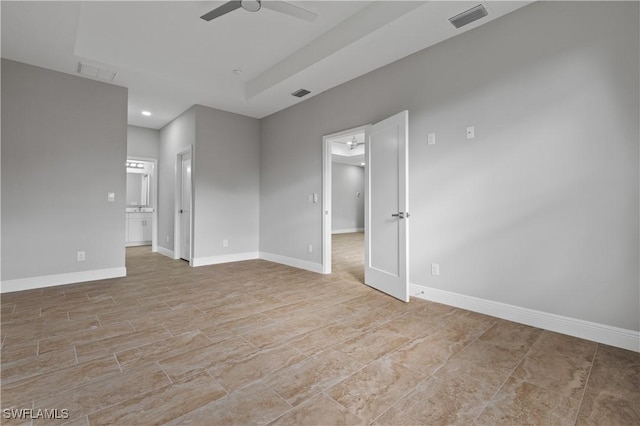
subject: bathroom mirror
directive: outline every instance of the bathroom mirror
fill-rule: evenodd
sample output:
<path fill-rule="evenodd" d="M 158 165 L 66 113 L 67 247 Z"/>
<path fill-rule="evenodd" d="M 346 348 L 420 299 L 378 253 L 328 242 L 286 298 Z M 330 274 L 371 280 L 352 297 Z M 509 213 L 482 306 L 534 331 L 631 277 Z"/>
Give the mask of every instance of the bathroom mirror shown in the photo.
<path fill-rule="evenodd" d="M 136 207 L 141 206 L 143 207 L 150 206 L 150 175 L 147 173 L 135 173 L 127 172 L 126 189 L 126 201 L 127 207 L 134 206 Z"/>

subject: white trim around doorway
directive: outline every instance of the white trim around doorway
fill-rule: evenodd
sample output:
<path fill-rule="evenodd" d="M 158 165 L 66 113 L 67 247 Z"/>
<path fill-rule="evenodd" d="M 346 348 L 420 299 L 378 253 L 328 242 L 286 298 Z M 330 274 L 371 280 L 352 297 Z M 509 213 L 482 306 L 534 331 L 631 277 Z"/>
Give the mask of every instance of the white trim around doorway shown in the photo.
<path fill-rule="evenodd" d="M 368 124 L 326 135 L 322 137 L 323 151 L 323 170 L 322 177 L 323 181 L 322 230 L 322 245 L 323 249 L 322 256 L 322 274 L 331 274 L 332 270 L 331 266 L 332 260 L 332 201 L 332 159 L 331 144 L 334 139 L 348 135 L 364 132 L 372 125 Z"/>

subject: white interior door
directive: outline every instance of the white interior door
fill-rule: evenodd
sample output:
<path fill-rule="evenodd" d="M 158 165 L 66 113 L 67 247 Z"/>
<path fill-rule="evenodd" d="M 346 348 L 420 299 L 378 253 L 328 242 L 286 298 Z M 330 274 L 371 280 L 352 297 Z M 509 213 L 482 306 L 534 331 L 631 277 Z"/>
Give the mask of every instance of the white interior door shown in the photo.
<path fill-rule="evenodd" d="M 408 272 L 409 268 L 408 245 L 408 111 L 404 111 L 366 129 L 365 139 L 366 154 L 365 179 L 365 283 L 370 286 L 406 302 L 409 302 L 409 293 Z"/>
<path fill-rule="evenodd" d="M 191 255 L 191 175 L 192 171 L 191 164 L 191 153 L 188 152 L 181 155 L 181 193 L 179 215 L 180 213 L 180 257 L 185 260 L 190 261 Z"/>

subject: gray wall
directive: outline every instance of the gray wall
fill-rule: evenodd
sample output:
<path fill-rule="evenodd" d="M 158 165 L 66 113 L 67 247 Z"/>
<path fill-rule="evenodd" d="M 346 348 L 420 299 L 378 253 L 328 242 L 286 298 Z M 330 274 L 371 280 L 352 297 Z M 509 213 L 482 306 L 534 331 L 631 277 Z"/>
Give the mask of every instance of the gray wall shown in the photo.
<path fill-rule="evenodd" d="M 332 223 L 332 231 L 337 231 L 359 229 L 364 228 L 364 168 L 355 166 L 336 163 L 332 163 L 332 215 L 331 219 Z M 360 196 L 356 196 L 359 192 Z"/>
<path fill-rule="evenodd" d="M 129 125 L 127 128 L 127 156 L 132 157 L 158 159 L 160 152 L 160 133 L 158 130 L 152 129 Z"/>
<path fill-rule="evenodd" d="M 259 120 L 202 106 L 195 106 L 196 116 L 196 142 L 194 172 L 195 191 L 194 196 L 195 227 L 194 236 L 194 258 L 200 258 L 258 251 L 259 197 Z M 228 247 L 223 247 L 223 239 L 228 240 Z"/>
<path fill-rule="evenodd" d="M 410 239 L 411 283 L 632 330 L 640 329 L 639 260 L 639 5 L 635 2 L 537 2 L 493 22 L 380 69 L 262 120 L 261 127 L 261 190 L 260 251 L 321 263 L 321 251 L 305 252 L 306 244 L 320 245 L 321 237 L 321 204 L 308 204 L 306 193 L 321 192 L 322 136 L 369 123 L 374 123 L 405 109 L 409 110 L 411 235 Z M 441 275 L 435 278 L 429 274 L 429 263 L 440 263 Z M 475 125 L 476 139 L 465 140 L 465 127 Z M 281 221 L 281 211 L 297 211 L 295 220 Z M 437 145 L 427 147 L 427 133 L 437 134 Z"/>
<path fill-rule="evenodd" d="M 193 146 L 193 185 L 194 219 L 192 224 L 194 236 L 192 258 L 197 259 L 258 251 L 259 195 L 259 120 L 202 106 L 195 105 L 160 131 L 159 200 L 159 246 L 172 251 L 174 247 L 175 173 L 178 154 Z M 223 247 L 223 239 L 228 240 L 228 247 Z"/>
<path fill-rule="evenodd" d="M 2 64 L 2 131 L 2 280 L 125 267 L 125 169 L 127 138 L 127 89 L 3 59 Z M 86 251 L 86 262 L 76 262 L 76 251 Z M 107 202 L 108 191 L 116 194 L 115 202 Z"/>
<path fill-rule="evenodd" d="M 158 167 L 158 193 L 158 246 L 173 251 L 174 246 L 175 185 L 176 181 L 176 167 L 179 154 L 191 147 L 195 146 L 195 107 L 192 107 L 160 130 L 160 159 Z"/>

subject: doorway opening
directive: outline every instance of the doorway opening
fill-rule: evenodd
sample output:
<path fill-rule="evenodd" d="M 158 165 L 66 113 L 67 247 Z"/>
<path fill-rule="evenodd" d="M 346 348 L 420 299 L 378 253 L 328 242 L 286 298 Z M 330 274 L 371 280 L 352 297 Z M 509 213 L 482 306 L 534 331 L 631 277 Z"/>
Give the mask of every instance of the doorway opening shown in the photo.
<path fill-rule="evenodd" d="M 356 151 L 360 145 L 356 135 L 363 132 L 365 141 L 362 145 L 364 160 L 359 163 L 364 164 L 364 284 L 365 284 L 405 302 L 409 302 L 409 249 L 408 238 L 409 234 L 408 171 L 408 111 L 405 110 L 377 123 L 323 136 L 323 273 L 330 274 L 332 270 L 332 237 L 334 229 L 332 223 L 335 219 L 334 192 L 335 187 L 332 183 L 334 147 L 348 151 L 347 158 L 350 151 Z M 346 147 L 340 147 L 333 142 L 342 142 Z"/>
<path fill-rule="evenodd" d="M 136 246 L 151 246 L 151 252 L 157 252 L 157 202 L 158 196 L 157 173 L 157 159 L 137 157 L 128 157 L 126 163 L 126 210 L 125 243 L 127 247 Z"/>
<path fill-rule="evenodd" d="M 367 125 L 324 136 L 323 145 L 323 273 L 328 274 L 333 273 L 334 263 L 340 265 L 341 272 L 347 272 L 364 282 L 364 202 L 365 194 L 364 190 L 365 166 L 365 132 Z M 334 256 L 340 256 L 339 262 L 335 262 Z"/>
<path fill-rule="evenodd" d="M 192 148 L 190 148 L 178 154 L 176 161 L 175 211 L 174 222 L 174 258 L 186 260 L 191 266 L 193 255 L 193 211 L 192 207 L 193 181 L 192 177 L 193 173 Z"/>

